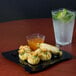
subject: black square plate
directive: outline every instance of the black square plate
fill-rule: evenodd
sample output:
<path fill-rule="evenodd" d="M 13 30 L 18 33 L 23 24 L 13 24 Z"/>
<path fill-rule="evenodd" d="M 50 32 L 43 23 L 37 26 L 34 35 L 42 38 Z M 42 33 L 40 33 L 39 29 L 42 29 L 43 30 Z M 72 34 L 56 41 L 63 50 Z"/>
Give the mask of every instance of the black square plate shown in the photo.
<path fill-rule="evenodd" d="M 19 60 L 18 54 L 17 50 L 18 51 L 18 49 L 16 50 L 9 51 L 7 52 L 3 52 L 2 55 L 9 60 L 10 60 L 22 66 L 26 71 L 30 73 L 34 73 L 39 72 L 48 68 L 49 67 L 61 62 L 67 60 L 72 59 L 72 55 L 71 54 L 67 52 L 62 50 L 63 54 L 62 57 L 49 60 L 49 61 L 40 62 L 40 63 L 36 65 L 33 65 L 29 64 L 26 60 L 24 64 L 22 64 L 23 62 Z"/>

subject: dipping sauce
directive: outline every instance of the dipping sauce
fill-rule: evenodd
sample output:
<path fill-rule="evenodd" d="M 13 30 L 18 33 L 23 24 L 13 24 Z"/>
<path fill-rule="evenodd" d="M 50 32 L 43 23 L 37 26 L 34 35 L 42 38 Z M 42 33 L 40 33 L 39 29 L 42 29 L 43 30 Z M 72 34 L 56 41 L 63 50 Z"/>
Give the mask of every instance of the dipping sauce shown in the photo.
<path fill-rule="evenodd" d="M 39 44 L 44 42 L 45 40 L 45 35 L 43 35 L 39 33 L 36 33 L 26 36 L 26 41 L 27 39 L 28 44 L 33 51 L 37 49 L 39 46 Z"/>
<path fill-rule="evenodd" d="M 27 40 L 28 44 L 32 50 L 36 50 L 39 46 L 39 44 L 44 42 L 44 39 L 40 38 L 34 38 Z"/>

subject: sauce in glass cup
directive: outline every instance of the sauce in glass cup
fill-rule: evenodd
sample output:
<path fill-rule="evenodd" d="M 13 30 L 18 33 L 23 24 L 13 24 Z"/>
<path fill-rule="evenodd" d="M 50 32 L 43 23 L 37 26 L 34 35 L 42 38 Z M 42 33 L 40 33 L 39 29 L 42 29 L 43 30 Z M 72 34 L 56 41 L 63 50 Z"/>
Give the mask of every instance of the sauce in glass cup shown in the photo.
<path fill-rule="evenodd" d="M 45 39 L 45 36 L 41 34 L 34 34 L 30 35 L 26 36 L 26 37 L 28 44 L 33 51 L 37 49 L 40 43 L 43 43 Z"/>

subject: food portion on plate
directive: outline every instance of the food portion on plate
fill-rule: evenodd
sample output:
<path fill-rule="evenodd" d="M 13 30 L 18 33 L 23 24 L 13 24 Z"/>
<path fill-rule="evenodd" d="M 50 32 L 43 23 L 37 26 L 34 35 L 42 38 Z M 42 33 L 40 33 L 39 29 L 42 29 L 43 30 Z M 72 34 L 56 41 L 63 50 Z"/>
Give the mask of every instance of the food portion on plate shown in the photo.
<path fill-rule="evenodd" d="M 32 50 L 30 46 L 28 45 L 22 45 L 19 47 L 18 54 L 19 59 L 24 62 L 28 62 L 29 64 L 34 65 L 39 64 L 42 60 L 44 62 L 52 59 L 56 57 L 56 58 L 60 58 L 63 54 L 62 52 L 58 47 L 51 45 L 47 43 L 39 43 L 38 48 L 36 50 Z"/>
<path fill-rule="evenodd" d="M 45 36 L 40 34 L 34 34 L 30 36 L 27 36 L 27 37 L 26 41 L 27 39 L 27 44 L 25 45 L 18 46 L 20 47 L 18 49 L 6 52 L 3 52 L 2 55 L 9 60 L 10 60 L 20 65 L 27 71 L 30 73 L 34 73 L 39 72 L 46 69 L 47 68 L 60 62 L 67 60 L 72 59 L 72 55 L 65 51 L 60 49 L 59 48 L 55 46 L 44 42 L 45 40 Z"/>

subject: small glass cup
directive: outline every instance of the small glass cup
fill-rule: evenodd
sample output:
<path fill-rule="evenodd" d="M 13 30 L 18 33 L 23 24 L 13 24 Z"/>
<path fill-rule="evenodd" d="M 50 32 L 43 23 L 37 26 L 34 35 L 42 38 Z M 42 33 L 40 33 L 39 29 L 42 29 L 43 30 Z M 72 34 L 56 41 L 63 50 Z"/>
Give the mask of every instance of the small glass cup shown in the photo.
<path fill-rule="evenodd" d="M 36 50 L 38 47 L 40 43 L 44 43 L 45 39 L 45 36 L 41 34 L 37 33 L 35 34 L 33 34 L 26 36 L 26 39 L 28 44 L 31 48 L 32 50 Z"/>
<path fill-rule="evenodd" d="M 56 43 L 57 47 L 58 45 L 62 45 L 61 46 L 70 44 L 72 42 L 73 32 L 75 20 L 75 12 L 74 11 L 63 8 L 61 9 L 53 10 L 52 13 L 52 17 L 54 30 Z"/>

